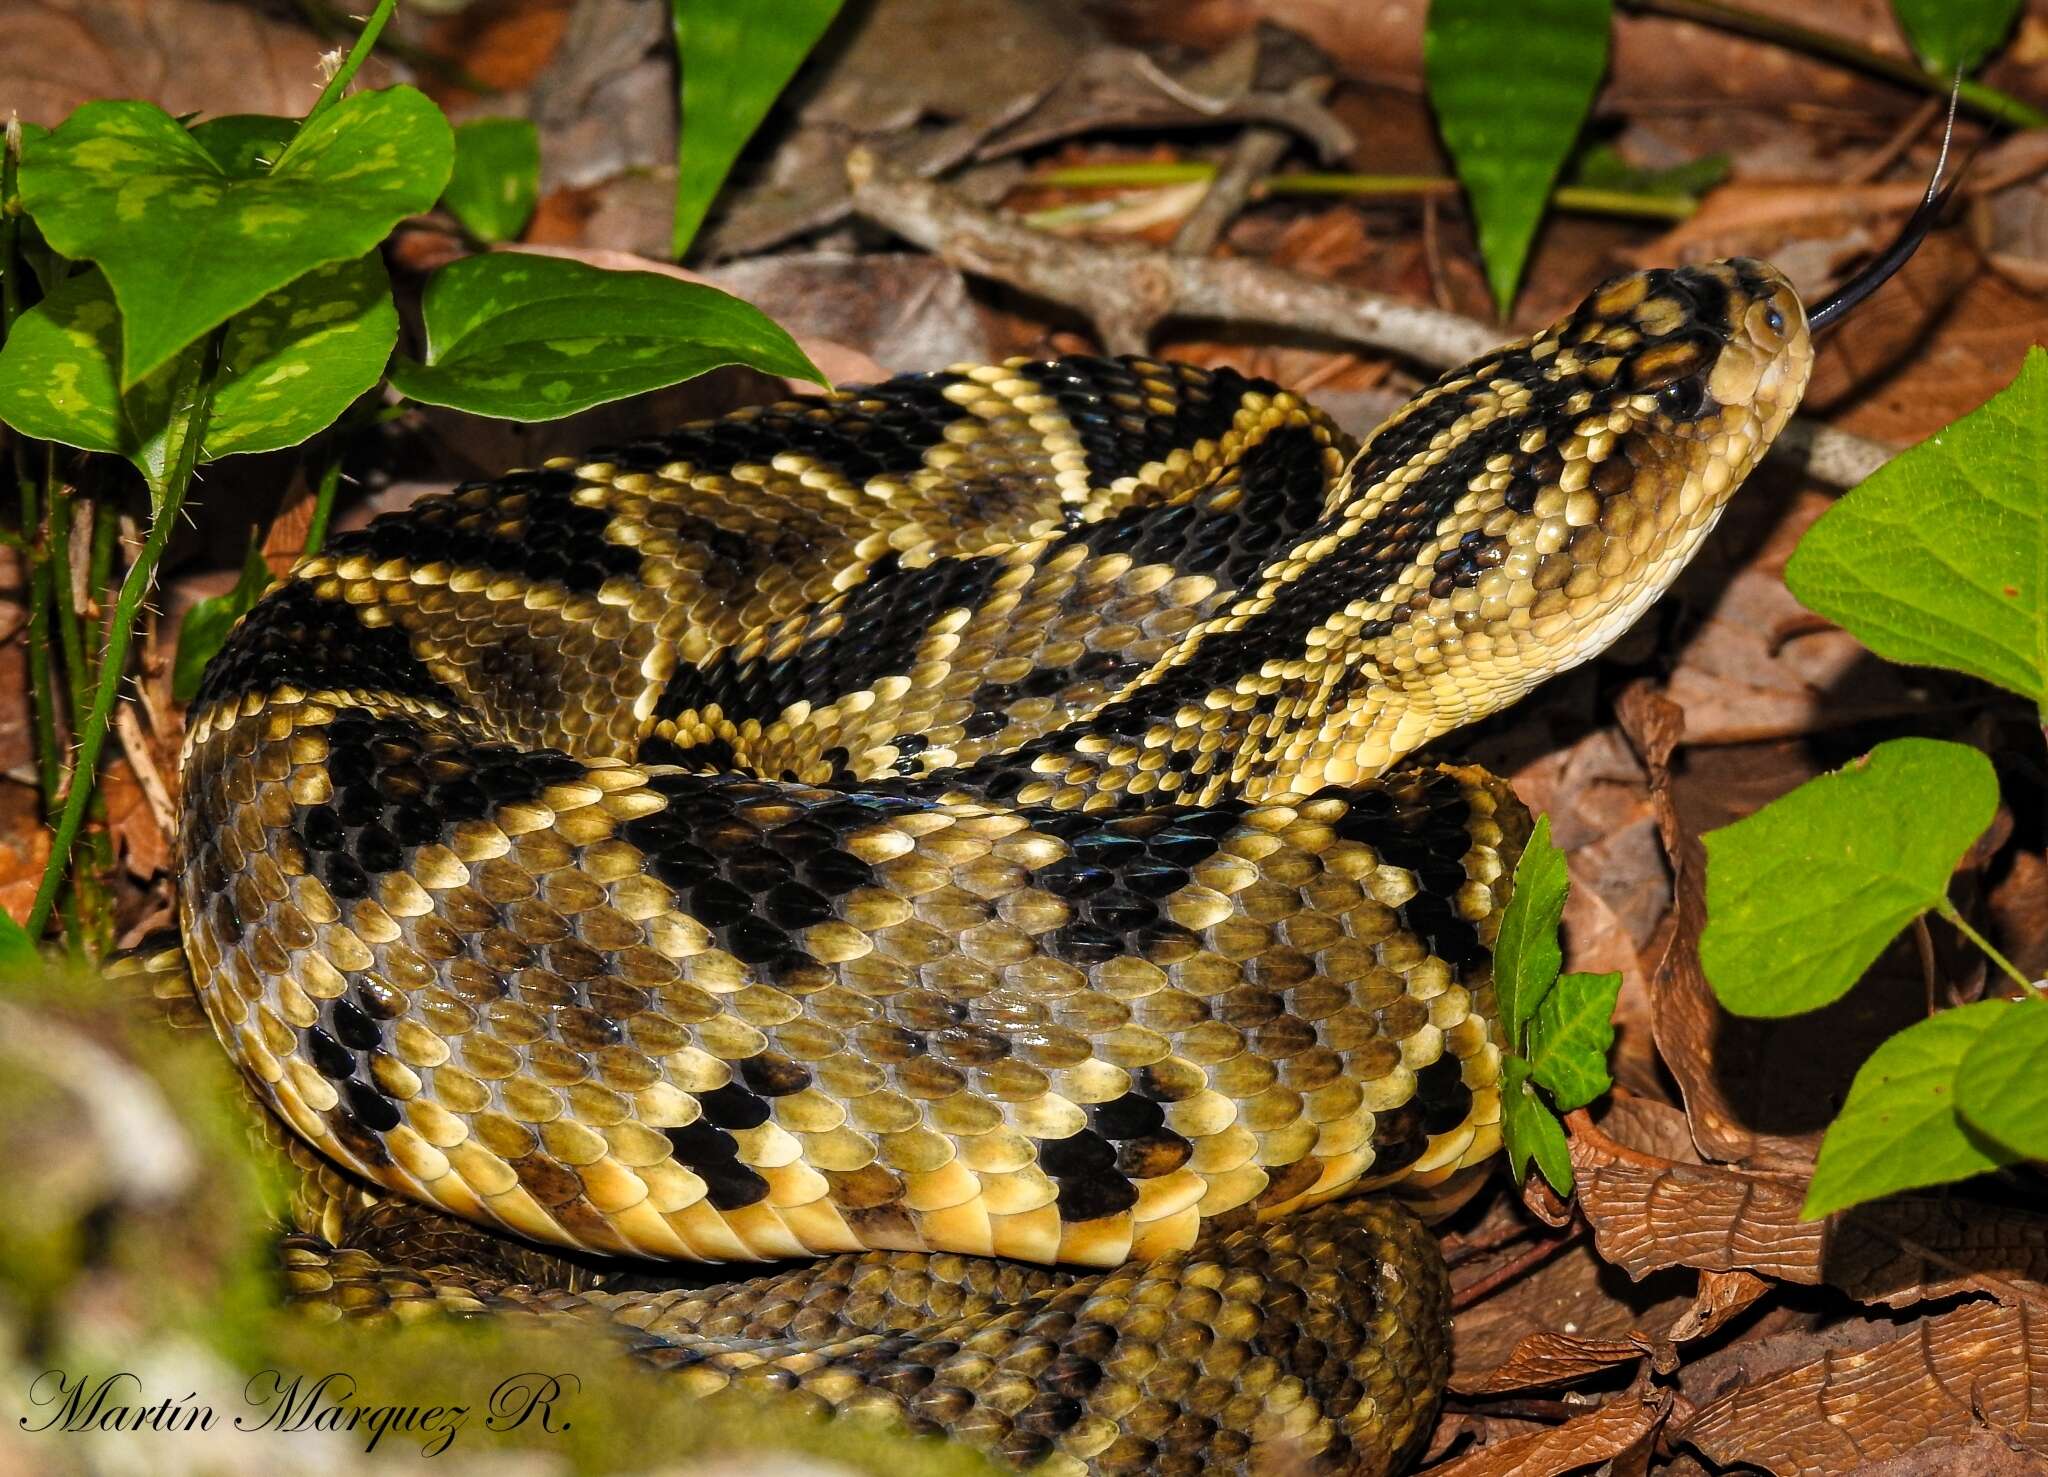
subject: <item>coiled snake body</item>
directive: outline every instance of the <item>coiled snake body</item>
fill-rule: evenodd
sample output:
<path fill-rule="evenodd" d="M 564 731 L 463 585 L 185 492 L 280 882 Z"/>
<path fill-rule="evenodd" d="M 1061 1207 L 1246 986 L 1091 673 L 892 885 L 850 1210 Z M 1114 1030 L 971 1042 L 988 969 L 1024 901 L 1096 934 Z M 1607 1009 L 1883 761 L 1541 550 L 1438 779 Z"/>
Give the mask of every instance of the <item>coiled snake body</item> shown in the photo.
<path fill-rule="evenodd" d="M 276 1116 L 341 1169 L 304 1197 L 287 1269 L 298 1291 L 355 1305 L 410 1299 L 610 1317 L 691 1390 L 763 1384 L 953 1432 L 1012 1460 L 1102 1472 L 1246 1470 L 1281 1449 L 1321 1470 L 1393 1471 L 1426 1433 L 1449 1365 L 1444 1274 L 1428 1234 L 1372 1187 L 1441 1194 L 1500 1142 L 1489 950 L 1528 818 L 1500 780 L 1454 764 L 1399 767 L 1404 755 L 1600 650 L 1665 589 L 1799 399 L 1811 358 L 1803 310 L 1775 270 L 1744 260 L 1617 279 L 1552 328 L 1445 376 L 1355 449 L 1320 413 L 1269 383 L 1148 361 L 1071 359 L 952 370 L 754 411 L 428 499 L 308 558 L 234 632 L 190 713 L 180 902 L 185 956 L 213 1026 Z M 641 1258 L 740 1261 L 824 1256 L 797 1269 L 685 1292 L 576 1272 L 550 1290 L 536 1244 Z"/>

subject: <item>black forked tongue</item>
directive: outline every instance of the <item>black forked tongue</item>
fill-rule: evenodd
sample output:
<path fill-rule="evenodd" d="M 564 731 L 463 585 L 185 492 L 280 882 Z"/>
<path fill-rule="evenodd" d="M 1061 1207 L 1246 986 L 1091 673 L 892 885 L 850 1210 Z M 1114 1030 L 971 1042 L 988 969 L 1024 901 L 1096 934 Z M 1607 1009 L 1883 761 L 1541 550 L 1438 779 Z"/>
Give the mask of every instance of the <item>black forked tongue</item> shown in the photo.
<path fill-rule="evenodd" d="M 1829 327 L 1880 287 L 1912 257 L 1948 203 L 1961 180 L 1963 169 L 1945 185 L 1941 182 L 1949 153 L 1960 83 L 1959 73 L 1956 91 L 1952 92 L 1941 150 L 1924 196 L 1893 241 L 1876 257 L 1807 314 L 1809 330 L 1816 333 Z"/>

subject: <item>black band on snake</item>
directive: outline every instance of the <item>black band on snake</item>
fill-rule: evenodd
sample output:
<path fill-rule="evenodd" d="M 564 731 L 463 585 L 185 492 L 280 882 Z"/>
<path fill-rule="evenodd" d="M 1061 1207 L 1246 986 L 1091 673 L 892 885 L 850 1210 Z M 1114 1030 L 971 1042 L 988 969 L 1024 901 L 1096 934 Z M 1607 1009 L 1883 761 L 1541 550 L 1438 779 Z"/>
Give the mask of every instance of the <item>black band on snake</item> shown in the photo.
<path fill-rule="evenodd" d="M 1246 1472 L 1280 1449 L 1317 1471 L 1392 1472 L 1427 1434 L 1449 1368 L 1446 1275 L 1428 1233 L 1378 1188 L 1443 1202 L 1500 1143 L 1490 948 L 1529 817 L 1484 771 L 1404 757 L 1606 647 L 1667 588 L 1797 404 L 1812 361 L 1806 313 L 1775 269 L 1735 260 L 1618 278 L 1550 329 L 1447 374 L 1356 447 L 1315 409 L 1268 382 L 1144 360 L 1069 359 L 949 370 L 756 410 L 429 498 L 309 557 L 232 634 L 190 714 L 180 886 L 183 956 L 210 1021 L 265 1105 L 334 1167 L 309 1179 L 285 1261 L 294 1291 L 357 1309 L 407 1301 L 612 1318 L 689 1392 L 739 1384 L 794 1391 L 1071 1472 Z M 543 1247 L 661 1261 L 823 1260 L 723 1285 L 665 1292 L 548 1257 Z"/>

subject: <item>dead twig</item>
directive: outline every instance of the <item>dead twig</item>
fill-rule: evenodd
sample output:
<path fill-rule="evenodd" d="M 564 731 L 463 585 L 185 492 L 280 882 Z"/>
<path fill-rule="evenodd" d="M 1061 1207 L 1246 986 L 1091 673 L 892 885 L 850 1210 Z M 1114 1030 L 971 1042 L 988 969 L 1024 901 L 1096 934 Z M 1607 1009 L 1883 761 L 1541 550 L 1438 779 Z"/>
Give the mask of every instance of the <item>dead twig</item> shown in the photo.
<path fill-rule="evenodd" d="M 1182 221 L 1168 249 L 1176 255 L 1205 257 L 1292 143 L 1292 134 L 1274 124 L 1255 124 L 1239 136 L 1197 206 Z M 1330 77 L 1307 77 L 1296 82 L 1286 90 L 1287 99 L 1313 105 L 1320 104 L 1332 88 Z"/>
<path fill-rule="evenodd" d="M 156 825 L 164 837 L 170 838 L 178 836 L 178 815 L 169 787 L 157 762 L 153 747 L 132 704 L 122 704 L 116 710 L 113 720 L 116 733 Z"/>
<path fill-rule="evenodd" d="M 1500 343 L 1499 329 L 1460 315 L 1306 276 L 1258 261 L 1188 256 L 1119 244 L 1094 244 L 1057 238 L 1004 215 L 972 205 L 941 185 L 914 177 L 863 147 L 850 152 L 847 162 L 855 212 L 961 269 L 1079 311 L 1088 318 L 1110 353 L 1144 353 L 1157 326 L 1171 318 L 1266 324 L 1383 349 L 1441 370 L 1479 356 Z M 1852 486 L 1890 458 L 1892 448 L 1813 422 L 1796 419 L 1772 448 L 1801 460 L 1808 475 L 1833 486 Z"/>

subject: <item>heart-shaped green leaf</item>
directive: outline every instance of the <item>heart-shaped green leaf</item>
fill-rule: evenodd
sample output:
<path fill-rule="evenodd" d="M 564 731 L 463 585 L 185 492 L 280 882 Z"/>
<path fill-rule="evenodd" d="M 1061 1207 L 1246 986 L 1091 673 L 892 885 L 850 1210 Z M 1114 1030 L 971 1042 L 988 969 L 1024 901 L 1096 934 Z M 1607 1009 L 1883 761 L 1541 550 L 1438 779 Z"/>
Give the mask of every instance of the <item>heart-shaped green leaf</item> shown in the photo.
<path fill-rule="evenodd" d="M 189 126 L 191 135 L 227 174 L 236 178 L 252 178 L 267 174 L 285 152 L 299 128 L 299 119 L 259 114 L 236 114 L 209 119 Z"/>
<path fill-rule="evenodd" d="M 1999 1021 L 1999 1030 L 1982 1033 L 1970 1048 L 1957 1073 L 1957 1107 L 1969 1125 L 2018 1156 L 2036 1160 L 2048 1159 L 2048 1004 L 2032 1000 Z"/>
<path fill-rule="evenodd" d="M 1776 1018 L 1815 1009 L 1845 994 L 1910 920 L 1943 903 L 1952 869 L 1992 819 L 1999 799 L 1996 775 L 1984 755 L 1964 745 L 1909 737 L 1887 742 L 1842 770 L 1810 781 L 1739 822 L 1706 834 L 1708 919 L 1700 942 L 1701 964 L 1722 1004 L 1738 1014 Z"/>
<path fill-rule="evenodd" d="M 442 201 L 474 238 L 490 243 L 517 239 L 534 210 L 538 197 L 540 159 L 537 130 L 530 120 L 514 118 L 484 118 L 465 123 L 455 129 L 455 166 Z"/>
<path fill-rule="evenodd" d="M 1958 1112 L 1958 1069 L 1986 1035 L 2005 1030 L 2019 1011 L 2042 1008 L 1997 999 L 1948 1010 L 1904 1029 L 1880 1045 L 1856 1075 L 1842 1109 L 1825 1135 L 1802 1213 L 1810 1219 L 1900 1190 L 1951 1182 L 2011 1162 L 2016 1156 L 1969 1129 Z"/>
<path fill-rule="evenodd" d="M 360 259 L 318 268 L 235 316 L 224 339 L 216 390 L 202 446 L 202 460 L 294 445 L 327 426 L 379 379 L 398 331 L 384 268 L 374 253 Z M 0 355 L 0 419 L 25 435 L 125 457 L 157 488 L 184 429 L 180 415 L 197 369 L 196 350 L 180 356 L 124 392 L 118 387 L 119 315 L 104 275 L 95 269 L 73 277 L 20 319 Z"/>
<path fill-rule="evenodd" d="M 751 306 L 717 289 L 651 273 L 606 271 L 569 260 L 526 253 L 496 253 L 457 261 L 434 275 L 422 303 L 428 338 L 426 364 L 397 358 L 389 376 L 395 387 L 413 399 L 489 416 L 528 421 L 554 419 L 606 402 L 677 383 L 723 365 L 743 364 L 774 375 L 825 383 L 823 376 L 784 330 Z"/>
<path fill-rule="evenodd" d="M 329 425 L 380 380 L 398 335 L 398 318 L 381 258 L 374 251 L 358 259 L 319 267 L 233 317 L 227 331 L 216 394 L 203 447 L 205 460 L 297 445 Z"/>
<path fill-rule="evenodd" d="M 118 379 L 120 316 L 104 274 L 95 269 L 68 278 L 38 305 L 19 318 L 0 353 L 0 419 L 25 436 L 125 457 L 145 476 L 156 499 L 162 496 L 164 478 L 185 433 L 185 420 L 176 412 L 188 406 L 198 375 L 197 351 L 181 355 L 123 392 Z"/>
<path fill-rule="evenodd" d="M 1888 463 L 1824 514 L 1802 539 L 1786 567 L 1786 585 L 1803 604 L 1841 625 L 1877 654 L 1893 661 L 1961 670 L 2026 697 L 2048 716 L 2048 500 L 2043 497 L 2043 468 L 2048 466 L 2048 349 L 2031 348 L 2015 380 L 1985 404 Z"/>
<path fill-rule="evenodd" d="M 123 317 L 122 386 L 134 385 L 213 327 L 319 266 L 366 255 L 405 216 L 429 209 L 446 183 L 452 160 L 452 135 L 438 107 L 414 89 L 400 87 L 350 97 L 302 128 L 266 173 L 238 178 L 169 115 L 150 104 L 128 101 L 87 103 L 32 149 L 22 165 L 22 198 L 52 247 L 67 257 L 97 261 L 111 285 Z"/>

